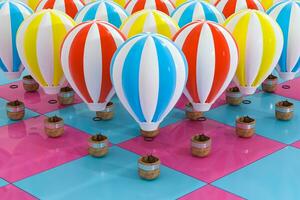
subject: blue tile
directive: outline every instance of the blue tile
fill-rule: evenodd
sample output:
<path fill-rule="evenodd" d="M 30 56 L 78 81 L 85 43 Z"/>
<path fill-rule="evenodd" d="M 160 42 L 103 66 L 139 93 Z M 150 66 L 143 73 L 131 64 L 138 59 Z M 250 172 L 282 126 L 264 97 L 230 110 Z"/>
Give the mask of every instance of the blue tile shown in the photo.
<path fill-rule="evenodd" d="M 95 117 L 95 112 L 89 111 L 86 105 L 83 103 L 68 107 L 64 109 L 58 110 L 47 114 L 47 116 L 57 115 L 63 117 L 66 124 L 81 130 L 90 134 L 94 134 L 100 132 L 108 136 L 111 142 L 117 144 L 140 135 L 140 131 L 138 125 L 134 120 L 127 112 L 120 103 L 117 98 L 114 98 L 113 101 L 115 105 L 115 116 L 112 120 L 106 121 L 93 121 L 93 117 Z M 173 109 L 173 111 L 169 114 L 161 125 L 161 127 L 174 123 L 181 120 L 185 118 L 183 111 L 177 109 Z"/>
<path fill-rule="evenodd" d="M 0 187 L 1 187 L 5 186 L 9 183 L 4 180 L 0 178 Z"/>
<path fill-rule="evenodd" d="M 32 194 L 40 199 L 70 199 L 74 200 L 79 199 L 99 199 L 103 200 L 110 199 L 117 199 L 128 200 L 138 199 L 142 200 L 147 199 L 156 200 L 175 199 L 185 194 L 206 185 L 200 181 L 163 166 L 161 168 L 161 175 L 158 179 L 151 181 L 147 181 L 140 179 L 137 173 L 137 163 L 138 155 L 132 153 L 115 146 L 110 149 L 109 154 L 103 158 L 95 158 L 87 156 L 25 179 L 15 183 L 15 185 Z"/>
<path fill-rule="evenodd" d="M 12 124 L 18 122 L 20 121 L 13 121 L 9 119 L 8 118 L 6 114 L 6 105 L 8 101 L 4 100 L 5 99 L 0 99 L 0 113 L 3 113 L 0 116 L 0 126 L 2 126 Z M 23 120 L 27 120 L 26 119 L 34 117 L 39 115 L 39 114 L 28 109 L 25 109 L 25 115 L 23 119 Z M 25 106 L 26 108 L 26 105 Z"/>
<path fill-rule="evenodd" d="M 4 85 L 12 83 L 17 81 L 22 80 L 22 78 L 23 76 L 28 74 L 28 73 L 25 69 L 19 79 L 14 80 L 10 80 L 5 77 L 4 73 L 0 70 L 0 85 Z"/>
<path fill-rule="evenodd" d="M 245 98 L 251 100 L 252 104 L 242 104 L 239 106 L 234 106 L 224 105 L 210 111 L 206 113 L 206 117 L 216 120 L 220 122 L 231 126 L 235 126 L 235 119 L 240 116 L 248 115 L 256 119 L 257 123 L 256 126 L 256 130 L 257 134 L 279 141 L 283 143 L 290 144 L 300 139 L 300 113 L 296 112 L 300 109 L 300 102 L 295 100 L 273 94 L 263 93 L 259 93 Z M 281 101 L 287 99 L 294 103 L 295 107 L 298 108 L 294 113 L 294 118 L 289 121 L 280 121 L 275 118 L 275 106 L 276 102 Z"/>
<path fill-rule="evenodd" d="M 293 147 L 287 147 L 254 163 L 223 178 L 213 183 L 216 186 L 250 200 L 300 200 L 300 183 L 299 179 L 300 159 L 300 150 Z"/>

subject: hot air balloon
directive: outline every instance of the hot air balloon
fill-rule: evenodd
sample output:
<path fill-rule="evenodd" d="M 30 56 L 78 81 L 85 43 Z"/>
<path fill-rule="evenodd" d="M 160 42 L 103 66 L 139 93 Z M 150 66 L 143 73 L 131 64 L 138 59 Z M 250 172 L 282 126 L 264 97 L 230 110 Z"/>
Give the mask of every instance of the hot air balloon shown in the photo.
<path fill-rule="evenodd" d="M 257 0 L 218 0 L 215 4 L 216 8 L 221 12 L 222 12 L 225 17 L 226 18 L 239 11 L 246 9 L 252 9 L 262 11 L 264 11 L 264 9 L 260 2 Z"/>
<path fill-rule="evenodd" d="M 117 3 L 119 5 L 123 8 L 124 8 L 126 4 L 128 1 L 129 0 L 113 0 L 113 2 Z M 92 2 L 101 1 L 103 0 L 85 0 L 84 2 L 87 4 Z"/>
<path fill-rule="evenodd" d="M 60 61 L 60 57 L 59 53 L 61 45 L 65 36 L 70 29 L 75 26 L 75 22 L 68 16 L 61 11 L 53 10 L 45 10 L 36 13 L 27 18 L 21 25 L 17 34 L 17 47 L 21 60 L 25 67 L 34 78 L 44 89 L 47 94 L 57 94 L 65 81 Z"/>
<path fill-rule="evenodd" d="M 173 4 L 174 3 L 176 8 L 185 3 L 191 0 L 173 0 Z M 210 3 L 210 0 L 204 0 L 209 3 Z"/>
<path fill-rule="evenodd" d="M 178 22 L 179 27 L 182 27 L 187 24 L 194 21 L 199 20 L 205 20 L 212 21 L 218 23 L 222 23 L 224 22 L 224 18 L 223 14 L 218 11 L 215 7 L 203 1 L 195 0 L 191 0 L 179 6 L 171 15 L 174 20 Z"/>
<path fill-rule="evenodd" d="M 91 20 L 99 20 L 108 22 L 114 25 L 119 28 L 124 20 L 128 17 L 128 15 L 126 11 L 116 3 L 109 1 L 98 1 L 91 3 L 82 8 L 77 14 L 75 18 L 75 22 L 79 23 Z"/>
<path fill-rule="evenodd" d="M 30 7 L 31 9 L 35 10 L 35 9 L 37 6 L 39 2 L 39 0 L 18 0 L 24 3 Z"/>
<path fill-rule="evenodd" d="M 61 61 L 65 75 L 68 81 L 77 94 L 81 97 L 88 106 L 91 111 L 100 111 L 104 110 L 107 104 L 115 93 L 110 78 L 110 63 L 113 55 L 117 49 L 125 40 L 125 36 L 114 26 L 104 21 L 90 21 L 78 25 L 68 33 L 62 46 L 61 53 Z"/>
<path fill-rule="evenodd" d="M 154 9 L 162 12 L 168 15 L 171 15 L 175 8 L 174 4 L 169 0 L 130 0 L 126 5 L 125 7 L 126 11 L 130 14 L 132 14 L 138 11 L 140 11 L 146 9 Z"/>
<path fill-rule="evenodd" d="M 267 10 L 273 6 L 274 5 L 278 3 L 284 1 L 288 1 L 286 0 L 260 0 L 260 1 L 263 6 L 265 10 Z"/>
<path fill-rule="evenodd" d="M 18 54 L 16 46 L 16 37 L 18 28 L 25 18 L 32 14 L 34 12 L 30 8 L 23 3 L 18 1 L 13 1 L 5 0 L 0 2 L 0 23 L 1 21 L 0 30 L 0 67 L 5 74 L 7 78 L 11 79 L 15 79 L 19 78 L 24 69 Z"/>
<path fill-rule="evenodd" d="M 201 112 L 208 111 L 217 98 L 221 95 L 230 83 L 234 76 L 238 62 L 238 50 L 235 41 L 229 32 L 224 28 L 222 26 L 212 22 L 206 21 L 195 21 L 183 27 L 174 37 L 174 42 L 181 48 L 185 55 L 188 63 L 188 73 L 189 75 L 184 93 L 193 106 L 194 110 Z"/>
<path fill-rule="evenodd" d="M 280 57 L 283 45 L 283 37 L 279 25 L 271 18 L 262 12 L 254 10 L 244 10 L 233 15 L 225 21 L 225 26 L 233 35 L 237 43 L 239 50 L 239 62 L 234 80 L 243 94 L 248 95 L 253 94 L 258 86 L 261 84 L 274 69 Z"/>
<path fill-rule="evenodd" d="M 111 68 L 111 73 L 112 81 L 118 97 L 123 105 L 133 118 L 137 121 L 140 126 L 142 134 L 147 137 L 154 137 L 158 132 L 159 125 L 175 105 L 181 95 L 185 85 L 187 76 L 187 64 L 184 56 L 181 50 L 171 41 L 162 35 L 150 33 L 144 33 L 131 38 L 124 43 L 117 51 L 112 59 Z"/>
<path fill-rule="evenodd" d="M 44 9 L 55 9 L 64 12 L 71 17 L 74 18 L 77 13 L 85 4 L 82 0 L 41 0 L 36 8 L 36 11 L 40 11 Z"/>
<path fill-rule="evenodd" d="M 140 33 L 147 32 L 158 33 L 163 35 L 169 38 L 172 38 L 175 33 L 179 30 L 179 28 L 176 22 L 170 17 L 164 13 L 156 10 L 144 10 L 137 12 L 132 15 L 125 20 L 120 28 L 121 31 L 129 38 Z"/>
<path fill-rule="evenodd" d="M 272 7 L 268 12 L 269 16 L 275 20 L 276 20 L 280 27 L 283 33 L 284 44 L 282 53 L 278 63 L 277 70 L 280 77 L 285 80 L 290 80 L 294 78 L 296 73 L 298 73 L 300 69 L 300 10 L 300 1 L 288 1 L 286 2 L 282 2 Z"/>

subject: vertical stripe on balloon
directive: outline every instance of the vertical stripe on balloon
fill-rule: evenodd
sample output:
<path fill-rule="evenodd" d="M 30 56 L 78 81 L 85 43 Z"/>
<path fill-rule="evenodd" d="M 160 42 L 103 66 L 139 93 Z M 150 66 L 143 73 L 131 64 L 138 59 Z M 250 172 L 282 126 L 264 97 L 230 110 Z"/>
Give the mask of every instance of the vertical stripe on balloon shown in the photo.
<path fill-rule="evenodd" d="M 156 101 L 160 102 L 157 106 L 152 121 L 158 121 L 161 116 L 168 105 L 171 99 L 174 94 L 176 82 L 176 77 L 175 64 L 173 60 L 172 54 L 170 53 L 169 49 L 165 48 L 164 47 L 157 38 L 153 38 L 155 45 L 158 57 L 159 75 L 159 87 L 158 100 Z M 164 56 L 159 56 L 161 55 L 166 55 Z"/>
<path fill-rule="evenodd" d="M 12 71 L 14 72 L 18 71 L 21 63 L 19 58 L 16 46 L 16 35 L 19 27 L 22 22 L 23 22 L 24 18 L 22 14 L 21 13 L 18 13 L 18 9 L 14 4 L 9 3 L 10 5 L 10 13 L 17 13 L 19 14 L 16 14 L 12 16 L 13 20 L 11 20 L 11 32 L 12 38 L 11 36 L 12 41 L 11 42 L 12 46 L 13 66 L 12 64 L 13 68 Z"/>
<path fill-rule="evenodd" d="M 27 61 L 27 66 L 30 70 L 31 71 L 35 71 L 35 78 L 41 85 L 46 86 L 47 84 L 44 79 L 39 68 L 38 60 L 37 55 L 37 50 L 36 48 L 37 44 L 37 40 L 33 39 L 35 40 L 25 40 L 24 43 L 24 48 L 25 58 Z M 32 19 L 32 20 L 25 32 L 25 36 L 23 37 L 33 38 L 37 38 L 38 30 L 38 28 L 45 14 L 44 12 L 43 14 L 41 14 Z M 26 51 L 26 49 L 31 49 L 31 51 Z"/>
<path fill-rule="evenodd" d="M 218 93 L 222 87 L 228 75 L 230 66 L 230 53 L 228 45 L 226 40 L 223 34 L 218 30 L 213 27 L 214 25 L 209 24 L 214 40 L 215 56 L 215 72 L 219 72 L 214 74 L 213 85 L 212 83 L 212 88 L 207 98 L 206 103 L 212 102 L 212 101 Z"/>
<path fill-rule="evenodd" d="M 284 40 L 283 48 L 281 56 L 279 60 L 279 66 L 281 67 L 281 71 L 283 72 L 287 72 L 287 62 L 288 41 L 286 40 L 288 37 L 289 32 L 289 28 L 290 24 L 288 23 L 291 21 L 286 19 L 290 19 L 291 6 L 292 6 L 291 4 L 287 4 L 280 12 L 278 16 L 277 21 L 282 30 L 285 41 Z"/>
<path fill-rule="evenodd" d="M 142 110 L 139 99 L 139 69 L 141 60 L 141 56 L 137 55 L 142 55 L 143 47 L 144 49 L 146 39 L 144 37 L 144 39 L 137 41 L 132 47 L 125 59 L 124 64 L 122 79 L 122 82 L 124 93 L 128 101 L 129 105 L 138 118 L 141 122 L 146 122 Z"/>
<path fill-rule="evenodd" d="M 85 83 L 84 76 L 81 75 L 84 74 L 84 66 L 83 68 L 84 62 L 84 54 L 85 38 L 87 37 L 89 30 L 92 25 L 91 23 L 80 30 L 77 35 L 81 34 L 79 35 L 84 39 L 79 40 L 79 39 L 76 40 L 71 45 L 69 54 L 73 56 L 71 57 L 70 55 L 69 61 L 69 65 L 73 67 L 71 69 L 70 67 L 70 72 L 77 87 L 81 93 L 84 98 L 85 99 L 89 102 L 93 102 L 92 101 Z M 76 39 L 77 36 L 75 36 L 75 40 Z"/>
<path fill-rule="evenodd" d="M 188 75 L 189 73 L 188 79 L 186 84 L 186 88 L 187 88 L 192 98 L 195 103 L 200 103 L 200 99 L 198 93 L 196 76 L 192 76 L 192 74 L 196 74 L 197 73 L 196 68 L 197 60 L 191 58 L 196 58 L 197 56 L 197 47 L 201 36 L 200 35 L 202 28 L 203 25 L 198 25 L 200 26 L 197 26 L 190 32 L 188 36 L 186 36 L 186 39 L 182 47 L 182 51 L 183 51 L 187 58 L 188 66 Z M 193 38 L 197 38 L 194 42 Z"/>

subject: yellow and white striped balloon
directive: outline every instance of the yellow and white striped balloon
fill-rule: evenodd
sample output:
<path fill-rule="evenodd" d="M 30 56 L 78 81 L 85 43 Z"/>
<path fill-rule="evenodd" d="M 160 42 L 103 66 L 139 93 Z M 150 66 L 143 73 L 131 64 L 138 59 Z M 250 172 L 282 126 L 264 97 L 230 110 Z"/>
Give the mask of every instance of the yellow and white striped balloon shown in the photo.
<path fill-rule="evenodd" d="M 17 34 L 17 48 L 22 62 L 25 67 L 35 79 L 44 89 L 47 94 L 57 94 L 62 85 L 64 84 L 65 80 L 60 60 L 60 48 L 65 36 L 70 29 L 76 25 L 72 18 L 60 11 L 54 10 L 43 10 L 32 15 L 23 22 L 20 27 Z"/>
<path fill-rule="evenodd" d="M 176 21 L 174 20 L 169 16 L 162 12 L 155 10 L 150 9 L 152 10 L 143 10 L 135 13 L 126 19 L 121 26 L 120 29 L 128 38 L 144 32 L 158 33 L 163 35 L 171 39 L 174 35 L 179 29 L 179 27 Z"/>
<path fill-rule="evenodd" d="M 28 5 L 31 9 L 35 10 L 35 9 L 37 6 L 40 0 L 19 0 L 22 2 Z"/>
<path fill-rule="evenodd" d="M 235 39 L 239 48 L 239 61 L 235 78 L 234 80 L 239 87 L 242 93 L 246 95 L 253 94 L 258 86 L 260 85 L 273 70 L 277 64 L 281 54 L 283 46 L 283 34 L 278 24 L 271 18 L 263 12 L 255 10 L 243 10 L 229 17 L 225 22 L 225 27 L 231 32 Z"/>

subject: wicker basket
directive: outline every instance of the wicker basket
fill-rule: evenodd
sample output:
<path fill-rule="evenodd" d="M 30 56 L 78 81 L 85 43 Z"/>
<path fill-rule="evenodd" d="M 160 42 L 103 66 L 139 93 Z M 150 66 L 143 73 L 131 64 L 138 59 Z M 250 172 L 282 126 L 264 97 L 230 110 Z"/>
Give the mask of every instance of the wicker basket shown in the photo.
<path fill-rule="evenodd" d="M 245 117 L 241 117 L 236 120 L 236 134 L 240 137 L 245 138 L 249 138 L 253 136 L 255 132 L 255 126 L 256 122 L 255 119 L 250 118 L 247 116 Z M 251 121 L 249 121 L 245 119 L 249 119 Z"/>
<path fill-rule="evenodd" d="M 101 138 L 99 140 L 93 139 L 98 136 L 96 135 L 97 136 L 93 136 L 88 139 L 89 146 L 88 150 L 89 154 L 95 157 L 101 157 L 105 156 L 108 152 L 109 148 L 109 142 L 107 137 L 103 135 L 100 135 Z"/>
<path fill-rule="evenodd" d="M 60 92 L 57 97 L 58 98 L 58 102 L 62 105 L 69 105 L 74 103 L 75 94 L 72 88 L 69 87 L 65 87 L 60 89 Z"/>
<path fill-rule="evenodd" d="M 138 173 L 141 178 L 148 180 L 152 180 L 157 178 L 160 174 L 160 162 L 159 158 L 156 162 L 152 163 L 148 163 L 143 161 L 143 157 L 138 160 Z"/>
<path fill-rule="evenodd" d="M 203 112 L 195 111 L 193 108 L 192 104 L 191 103 L 187 103 L 189 104 L 186 104 L 185 108 L 186 118 L 190 119 L 188 120 L 196 121 L 200 118 L 203 117 Z"/>
<path fill-rule="evenodd" d="M 54 116 L 55 117 L 51 117 L 44 120 L 44 128 L 47 135 L 52 138 L 60 137 L 64 132 L 64 120 L 62 118 Z"/>
<path fill-rule="evenodd" d="M 24 118 L 25 114 L 25 108 L 24 103 L 17 100 L 16 101 L 8 102 L 6 106 L 7 112 L 7 117 L 12 120 L 20 120 Z"/>
<path fill-rule="evenodd" d="M 277 103 L 276 102 L 275 109 L 275 115 L 278 120 L 280 120 L 287 121 L 292 119 L 293 117 L 294 110 L 294 106 L 293 103 L 286 101 L 281 101 Z"/>
<path fill-rule="evenodd" d="M 209 155 L 211 151 L 211 138 L 207 137 L 209 136 L 201 135 L 196 135 L 192 137 L 191 142 L 191 152 L 193 156 L 200 157 L 205 157 Z M 202 139 L 200 140 L 199 137 L 204 139 Z"/>
<path fill-rule="evenodd" d="M 236 106 L 241 104 L 243 100 L 243 97 L 238 87 L 231 87 L 233 88 L 228 88 L 226 91 L 226 102 L 230 105 Z"/>
<path fill-rule="evenodd" d="M 275 92 L 275 91 L 277 87 L 278 78 L 277 77 L 273 75 L 269 75 L 266 80 L 262 83 L 262 90 L 265 92 L 271 93 Z"/>
<path fill-rule="evenodd" d="M 106 109 L 103 111 L 97 111 L 96 114 L 97 117 L 103 120 L 111 120 L 114 116 L 114 106 L 113 102 L 109 102 L 108 104 L 107 102 Z"/>
<path fill-rule="evenodd" d="M 28 76 L 24 76 L 23 79 L 23 87 L 25 91 L 30 92 L 34 92 L 38 90 L 39 88 L 39 84 L 35 81 L 31 75 L 26 75 Z"/>

